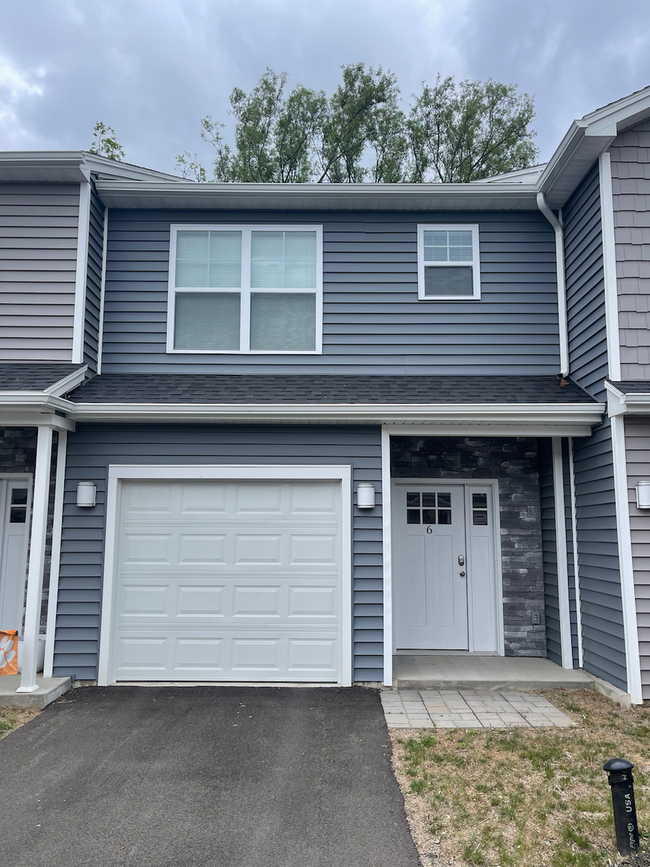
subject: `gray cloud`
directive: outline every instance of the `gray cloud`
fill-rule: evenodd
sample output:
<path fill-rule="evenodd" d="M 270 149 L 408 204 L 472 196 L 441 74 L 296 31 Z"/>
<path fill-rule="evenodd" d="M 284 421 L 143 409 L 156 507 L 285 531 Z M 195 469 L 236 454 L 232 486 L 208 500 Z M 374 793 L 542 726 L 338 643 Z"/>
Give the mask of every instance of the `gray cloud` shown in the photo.
<path fill-rule="evenodd" d="M 517 82 L 522 90 L 535 94 L 538 113 L 535 125 L 542 159 L 549 157 L 573 118 L 650 83 L 650 11 L 646 2 L 623 0 L 615 9 L 601 0 L 461 0 L 451 3 L 440 0 L 269 0 L 156 0 L 56 0 L 31 0 L 28 4 L 4 6 L 0 41 L 0 149 L 86 149 L 91 141 L 93 124 L 100 119 L 114 127 L 130 161 L 171 172 L 176 154 L 188 148 L 207 162 L 211 154 L 198 135 L 199 119 L 206 114 L 227 121 L 228 96 L 235 84 L 249 90 L 267 66 L 290 74 L 290 81 L 331 91 L 339 80 L 339 65 L 361 60 L 396 72 L 406 101 L 424 79 L 432 82 L 437 74 Z"/>

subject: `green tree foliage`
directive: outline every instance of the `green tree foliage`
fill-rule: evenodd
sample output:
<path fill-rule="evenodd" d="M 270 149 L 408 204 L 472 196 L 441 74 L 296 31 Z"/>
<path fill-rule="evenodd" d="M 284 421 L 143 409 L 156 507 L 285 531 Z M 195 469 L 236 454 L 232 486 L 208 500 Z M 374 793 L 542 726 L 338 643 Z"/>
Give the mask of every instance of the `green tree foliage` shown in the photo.
<path fill-rule="evenodd" d="M 493 81 L 455 83 L 454 78 L 438 78 L 433 88 L 423 82 L 421 94 L 414 96 L 407 115 L 400 106 L 400 91 L 394 74 L 359 63 L 342 66 L 342 81 L 331 96 L 299 85 L 286 95 L 287 75 L 267 70 L 249 94 L 236 87 L 230 95 L 230 113 L 235 120 L 232 146 L 224 138 L 225 125 L 208 116 L 201 120 L 201 137 L 214 147 L 213 180 L 221 182 L 303 183 L 406 182 L 465 182 L 530 166 L 538 155 L 529 126 L 534 116 L 533 97 L 517 92 L 516 86 Z M 186 151 L 177 157 L 177 166 L 184 176 L 204 182 L 208 174 L 197 158 Z"/>
<path fill-rule="evenodd" d="M 121 145 L 117 141 L 115 132 L 113 128 L 100 121 L 94 125 L 93 132 L 94 141 L 90 147 L 88 152 L 103 156 L 109 159 L 119 161 L 125 159 L 125 152 Z"/>

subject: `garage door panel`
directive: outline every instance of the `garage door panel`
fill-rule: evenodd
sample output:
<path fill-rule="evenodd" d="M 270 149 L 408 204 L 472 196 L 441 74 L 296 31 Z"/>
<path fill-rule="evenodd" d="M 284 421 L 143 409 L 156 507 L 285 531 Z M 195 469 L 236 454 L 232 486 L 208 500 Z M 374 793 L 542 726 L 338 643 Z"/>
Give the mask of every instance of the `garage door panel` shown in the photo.
<path fill-rule="evenodd" d="M 179 548 L 178 565 L 201 565 L 227 565 L 227 536 L 223 534 L 179 534 Z"/>
<path fill-rule="evenodd" d="M 122 484 L 122 515 L 118 557 L 114 650 L 114 669 L 116 680 L 164 680 L 335 681 L 339 679 L 340 538 L 339 528 L 340 484 L 319 482 L 163 482 Z"/>

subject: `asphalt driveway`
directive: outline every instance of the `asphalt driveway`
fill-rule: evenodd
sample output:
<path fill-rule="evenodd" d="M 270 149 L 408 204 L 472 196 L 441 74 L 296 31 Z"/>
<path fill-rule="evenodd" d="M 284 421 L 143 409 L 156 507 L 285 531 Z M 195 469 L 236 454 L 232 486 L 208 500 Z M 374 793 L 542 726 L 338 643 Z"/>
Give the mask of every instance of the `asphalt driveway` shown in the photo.
<path fill-rule="evenodd" d="M 364 689 L 157 687 L 78 688 L 65 696 L 25 726 L 0 742 L 0 849 L 3 863 L 18 867 L 38 867 L 55 864 L 103 865 L 248 867 L 417 867 L 419 861 L 407 827 L 400 791 L 391 771 L 389 741 L 378 693 Z"/>

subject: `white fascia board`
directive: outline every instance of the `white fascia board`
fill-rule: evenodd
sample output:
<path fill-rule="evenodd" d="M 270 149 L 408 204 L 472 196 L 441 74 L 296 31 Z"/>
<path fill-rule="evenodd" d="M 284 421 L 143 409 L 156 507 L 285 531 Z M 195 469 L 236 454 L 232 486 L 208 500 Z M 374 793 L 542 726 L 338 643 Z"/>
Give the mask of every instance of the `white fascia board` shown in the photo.
<path fill-rule="evenodd" d="M 591 426 L 600 423 L 605 408 L 604 404 L 535 404 L 531 405 L 491 404 L 386 405 L 281 404 L 125 404 L 106 404 L 78 403 L 69 413 L 78 421 L 165 421 L 278 422 L 318 422 L 331 421 L 385 424 L 390 423 L 439 423 L 443 424 L 477 423 Z"/>
<path fill-rule="evenodd" d="M 80 385 L 84 381 L 86 373 L 88 369 L 88 365 L 83 365 L 82 367 L 44 389 L 43 394 L 59 397 Z"/>
<path fill-rule="evenodd" d="M 47 426 L 51 427 L 55 430 L 64 430 L 70 432 L 74 432 L 77 428 L 75 422 L 63 416 L 45 412 L 27 412 L 29 411 L 17 412 L 5 411 L 5 408 L 0 407 L 0 426 L 9 427 L 28 427 Z"/>
<path fill-rule="evenodd" d="M 86 307 L 88 259 L 91 203 L 91 186 L 89 181 L 84 181 L 80 185 L 75 283 L 75 294 L 73 328 L 72 363 L 81 364 L 83 360 L 84 350 Z"/>
<path fill-rule="evenodd" d="M 599 172 L 601 225 L 606 332 L 608 375 L 611 380 L 617 381 L 621 379 L 620 342 L 617 285 L 617 276 L 613 197 L 610 153 L 606 152 L 600 155 L 598 164 Z"/>
<path fill-rule="evenodd" d="M 584 116 L 583 121 L 587 121 L 587 135 L 611 135 L 616 136 L 624 124 L 628 125 L 630 121 L 635 122 L 637 117 L 641 117 L 646 113 L 650 112 L 650 87 L 646 87 L 641 90 L 594 111 Z"/>

